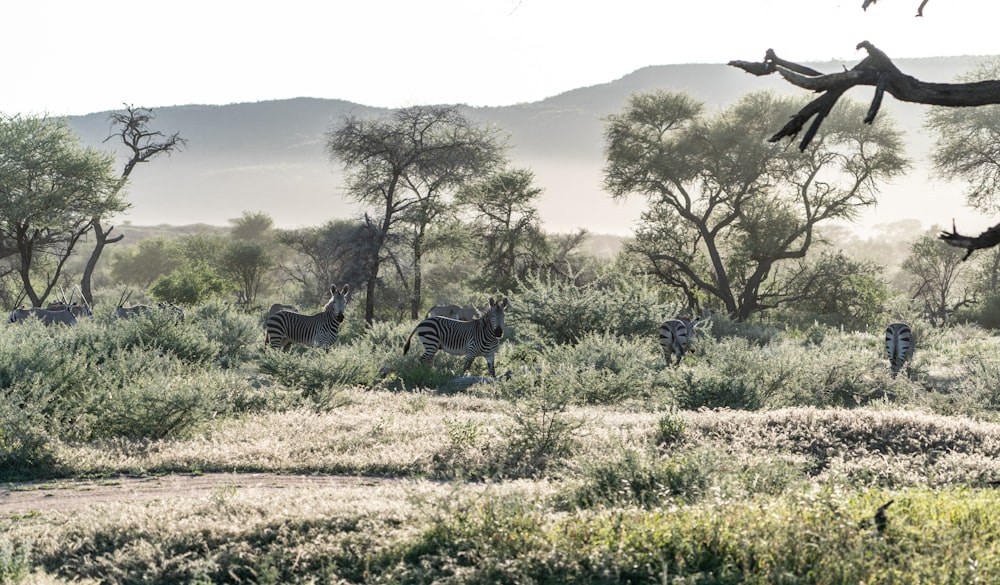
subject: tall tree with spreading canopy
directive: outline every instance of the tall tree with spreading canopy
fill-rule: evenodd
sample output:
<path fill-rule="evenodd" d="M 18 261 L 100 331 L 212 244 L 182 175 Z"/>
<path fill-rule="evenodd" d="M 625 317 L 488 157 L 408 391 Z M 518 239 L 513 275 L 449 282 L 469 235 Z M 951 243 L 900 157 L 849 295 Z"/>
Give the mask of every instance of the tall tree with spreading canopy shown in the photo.
<path fill-rule="evenodd" d="M 417 318 L 420 302 L 422 259 L 427 228 L 442 212 L 447 197 L 471 178 L 488 172 L 503 162 L 506 148 L 496 129 L 475 124 L 465 117 L 457 106 L 415 106 L 394 111 L 372 120 L 349 115 L 326 137 L 329 156 L 343 165 L 348 196 L 374 209 L 366 218 L 375 235 L 367 261 L 365 322 L 370 326 L 374 319 L 377 282 L 382 265 L 391 258 L 387 254 L 391 235 L 401 232 L 403 224 L 409 225 L 414 279 L 411 298 L 412 317 Z"/>
<path fill-rule="evenodd" d="M 781 283 L 769 280 L 779 262 L 804 258 L 814 242 L 814 229 L 825 220 L 852 220 L 861 209 L 875 203 L 879 182 L 901 174 L 909 164 L 902 155 L 901 135 L 887 119 L 868 126 L 857 120 L 859 106 L 846 101 L 830 119 L 830 131 L 802 152 L 760 141 L 760 132 L 800 105 L 796 100 L 763 92 L 749 94 L 718 115 L 709 116 L 702 104 L 684 93 L 660 91 L 632 95 L 623 113 L 610 116 L 605 133 L 605 188 L 618 200 L 637 195 L 647 198 L 651 206 L 642 216 L 632 249 L 646 261 L 648 270 L 684 292 L 693 306 L 705 295 L 735 319 L 744 320 L 756 312 L 775 307 L 795 297 Z"/>
<path fill-rule="evenodd" d="M 54 289 L 64 266 L 82 237 L 95 229 L 94 218 L 105 218 L 125 210 L 127 205 L 120 196 L 121 180 L 113 174 L 113 155 L 81 146 L 79 138 L 64 119 L 0 115 L 0 259 L 11 257 L 25 294 L 34 306 L 40 305 Z"/>
<path fill-rule="evenodd" d="M 125 186 L 133 170 L 138 164 L 148 162 L 153 158 L 164 153 L 169 154 L 185 145 L 186 141 L 177 133 L 168 136 L 159 131 L 150 130 L 149 126 L 154 117 L 151 109 L 126 105 L 124 111 L 112 113 L 110 117 L 112 124 L 112 133 L 104 141 L 119 138 L 129 154 L 121 175 L 120 188 Z M 107 217 L 93 216 L 92 226 L 95 237 L 95 246 L 85 267 L 81 280 L 81 293 L 88 303 L 93 303 L 92 283 L 94 271 L 106 245 L 121 241 L 125 235 L 111 236 L 114 226 L 110 226 L 105 230 L 101 222 Z"/>

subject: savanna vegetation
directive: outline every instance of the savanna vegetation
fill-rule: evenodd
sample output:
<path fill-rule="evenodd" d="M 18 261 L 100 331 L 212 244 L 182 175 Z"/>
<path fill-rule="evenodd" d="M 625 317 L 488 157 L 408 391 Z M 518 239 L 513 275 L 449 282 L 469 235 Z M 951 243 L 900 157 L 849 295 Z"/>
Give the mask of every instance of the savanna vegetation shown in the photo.
<path fill-rule="evenodd" d="M 757 93 L 714 115 L 681 93 L 639 95 L 607 122 L 607 186 L 616 197 L 645 196 L 651 204 L 636 233 L 611 256 L 593 254 L 596 236 L 545 233 L 531 202 L 540 192 L 529 170 L 506 167 L 499 133 L 474 127 L 454 108 L 413 108 L 376 122 L 351 119 L 329 134 L 328 152 L 351 170 L 351 195 L 372 205 L 367 215 L 293 230 L 276 229 L 267 215 L 247 210 L 227 228 L 145 234 L 107 249 L 93 274 L 94 317 L 71 327 L 46 327 L 33 320 L 0 328 L 0 480 L 17 489 L 44 489 L 46 479 L 242 472 L 364 477 L 372 483 L 337 489 L 318 485 L 276 493 L 221 485 L 209 498 L 102 503 L 76 511 L 29 510 L 0 516 L 0 583 L 87 581 L 105 583 L 959 583 L 988 582 L 999 572 L 1000 378 L 996 258 L 985 252 L 968 259 L 911 225 L 893 226 L 865 240 L 840 225 L 877 199 L 879 181 L 905 171 L 908 161 L 890 120 L 864 126 L 853 106 L 825 121 L 829 131 L 800 152 L 748 138 L 802 105 Z M 484 360 L 476 360 L 472 377 L 459 376 L 463 358 L 439 354 L 428 367 L 400 350 L 417 321 L 433 304 L 482 305 L 498 295 L 511 299 L 496 379 L 484 379 Z M 294 303 L 310 314 L 324 302 L 331 283 L 350 284 L 353 293 L 338 341 L 329 351 L 297 346 L 284 353 L 264 349 L 262 318 L 271 302 Z M 49 289 L 72 291 L 87 254 L 29 260 L 12 252 L 1 295 L 13 307 L 24 278 L 40 273 Z M 655 336 L 661 321 L 710 308 L 680 366 L 669 367 Z M 891 377 L 882 340 L 886 323 L 908 321 L 917 336 L 917 352 L 898 377 Z M 116 321 L 113 309 L 123 302 L 183 305 L 184 319 L 157 309 Z M 122 185 L 112 180 L 103 192 L 119 198 Z M 0 217 L 0 233 L 16 225 Z"/>

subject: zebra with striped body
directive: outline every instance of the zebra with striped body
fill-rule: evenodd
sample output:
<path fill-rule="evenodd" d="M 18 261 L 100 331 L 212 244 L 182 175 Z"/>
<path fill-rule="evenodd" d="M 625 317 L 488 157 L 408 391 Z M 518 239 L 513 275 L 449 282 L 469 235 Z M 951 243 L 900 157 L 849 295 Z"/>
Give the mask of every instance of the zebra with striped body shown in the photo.
<path fill-rule="evenodd" d="M 265 343 L 275 349 L 286 349 L 292 343 L 321 347 L 328 351 L 331 345 L 336 342 L 339 336 L 339 328 L 344 319 L 344 312 L 346 308 L 349 285 L 345 284 L 339 291 L 336 285 L 331 286 L 331 297 L 324 306 L 322 312 L 314 315 L 306 315 L 285 310 L 280 311 L 268 317 L 265 322 Z"/>
<path fill-rule="evenodd" d="M 694 326 L 705 317 L 711 313 L 706 309 L 702 316 L 693 320 L 683 317 L 667 320 L 659 328 L 659 343 L 664 353 L 668 364 L 672 362 L 672 357 L 677 360 L 672 364 L 677 367 L 689 348 L 689 344 L 695 333 Z"/>
<path fill-rule="evenodd" d="M 509 305 L 507 298 L 497 301 L 491 298 L 489 309 L 480 318 L 470 321 L 462 321 L 441 316 L 428 317 L 418 324 L 407 339 L 403 349 L 404 355 L 408 352 L 413 335 L 417 334 L 424 348 L 424 352 L 419 359 L 421 363 L 427 364 L 431 363 L 435 354 L 440 350 L 453 355 L 466 355 L 463 373 L 467 371 L 476 357 L 484 356 L 488 366 L 489 376 L 495 377 L 494 358 L 503 334 L 505 311 Z"/>
<path fill-rule="evenodd" d="M 885 345 L 891 368 L 891 374 L 894 379 L 903 367 L 904 363 L 912 359 L 915 347 L 914 337 L 910 328 L 906 323 L 897 322 L 889 325 L 886 330 L 885 339 Z"/>

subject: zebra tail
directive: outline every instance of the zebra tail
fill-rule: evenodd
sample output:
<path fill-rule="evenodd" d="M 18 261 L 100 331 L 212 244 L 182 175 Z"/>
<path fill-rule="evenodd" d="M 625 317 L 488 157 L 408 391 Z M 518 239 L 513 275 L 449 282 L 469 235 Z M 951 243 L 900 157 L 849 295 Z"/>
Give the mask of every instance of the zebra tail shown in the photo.
<path fill-rule="evenodd" d="M 416 326 L 414 329 L 408 337 L 404 345 L 403 352 L 404 355 L 406 355 L 410 347 L 410 345 L 412 338 L 414 334 L 417 330 Z"/>

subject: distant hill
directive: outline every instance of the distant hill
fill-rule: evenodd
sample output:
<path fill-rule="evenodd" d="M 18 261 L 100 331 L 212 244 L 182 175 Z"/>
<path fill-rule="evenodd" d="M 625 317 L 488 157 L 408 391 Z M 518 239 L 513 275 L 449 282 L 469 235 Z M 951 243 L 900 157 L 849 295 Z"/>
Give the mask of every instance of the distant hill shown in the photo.
<path fill-rule="evenodd" d="M 188 140 L 188 149 L 135 169 L 128 197 L 134 206 L 125 219 L 136 225 L 226 224 L 245 210 L 268 212 L 282 228 L 316 225 L 328 219 L 354 216 L 359 209 L 344 197 L 340 169 L 329 161 L 324 150 L 324 136 L 346 113 L 377 114 L 386 110 L 334 99 L 297 98 L 284 100 L 216 106 L 192 105 L 155 108 L 155 128 L 167 133 L 178 131 Z M 539 207 L 548 230 L 566 232 L 582 226 L 596 233 L 627 234 L 644 205 L 640 200 L 617 204 L 601 189 L 603 160 L 603 120 L 607 115 L 621 111 L 631 93 L 659 88 L 686 91 L 713 107 L 725 106 L 746 92 L 768 89 L 786 93 L 800 91 L 774 77 L 757 78 L 722 64 L 648 66 L 610 83 L 575 89 L 538 102 L 499 107 L 469 108 L 467 113 L 474 119 L 497 124 L 511 134 L 513 165 L 532 168 L 544 195 Z M 910 176 L 884 189 L 878 208 L 863 217 L 867 226 L 915 217 L 928 225 L 954 217 L 969 231 L 993 223 L 964 210 L 959 187 L 931 181 L 925 170 L 930 141 L 921 129 L 925 107 L 886 99 L 882 109 L 895 117 L 906 131 L 915 167 Z M 901 59 L 896 62 L 903 71 L 925 81 L 949 81 L 975 64 L 975 57 L 946 57 L 930 59 Z M 111 143 L 102 143 L 109 131 L 108 111 L 68 118 L 87 144 L 109 149 Z M 854 63 L 833 62 L 812 64 L 817 69 L 831 72 Z M 871 90 L 855 89 L 852 98 L 869 101 Z"/>

